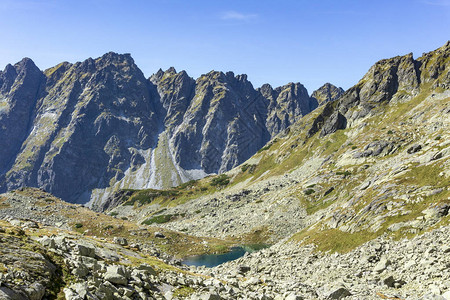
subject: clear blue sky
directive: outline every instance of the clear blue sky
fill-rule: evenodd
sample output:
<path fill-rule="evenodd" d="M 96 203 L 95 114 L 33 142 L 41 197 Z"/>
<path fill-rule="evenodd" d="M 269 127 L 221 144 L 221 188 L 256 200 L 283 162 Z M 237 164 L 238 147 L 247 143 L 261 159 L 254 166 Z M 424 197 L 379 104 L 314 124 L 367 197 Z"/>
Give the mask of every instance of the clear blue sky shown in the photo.
<path fill-rule="evenodd" d="M 0 0 L 0 69 L 25 57 L 31 57 L 39 68 L 46 69 L 63 61 L 76 62 L 91 57 L 95 58 L 109 51 L 130 53 L 147 78 L 160 68 L 166 69 L 172 65 L 179 71 L 184 69 L 194 78 L 211 70 L 233 71 L 237 74 L 246 73 L 256 88 L 266 82 L 276 86 L 291 82 L 302 82 L 310 93 L 324 83 L 329 82 L 347 89 L 356 83 L 376 60 L 413 52 L 415 57 L 442 46 L 450 37 L 450 0 L 246 0 L 130 0 L 126 1 L 110 0 Z"/>

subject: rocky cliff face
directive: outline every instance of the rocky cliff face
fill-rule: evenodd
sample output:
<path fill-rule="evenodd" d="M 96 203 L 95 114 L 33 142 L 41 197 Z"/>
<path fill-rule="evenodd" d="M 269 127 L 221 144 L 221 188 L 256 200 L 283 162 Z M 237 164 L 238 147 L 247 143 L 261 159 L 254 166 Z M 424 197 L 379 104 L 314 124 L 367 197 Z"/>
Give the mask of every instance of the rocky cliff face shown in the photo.
<path fill-rule="evenodd" d="M 450 42 L 447 42 L 444 46 L 434 51 L 425 54 L 416 60 L 413 59 L 412 53 L 405 55 L 379 61 L 373 66 L 357 84 L 345 92 L 332 107 L 332 110 L 327 115 L 321 114 L 316 121 L 316 125 L 320 123 L 321 130 L 321 135 L 326 135 L 358 122 L 362 118 L 376 114 L 382 111 L 382 107 L 388 103 L 400 103 L 415 96 L 421 91 L 432 90 L 442 91 L 448 89 L 449 76 L 449 65 Z"/>
<path fill-rule="evenodd" d="M 2 144 L 0 148 L 0 169 L 3 175 L 10 165 L 15 156 L 19 151 L 23 140 L 26 138 L 28 129 L 32 120 L 32 115 L 40 89 L 41 82 L 44 78 L 43 74 L 34 64 L 30 59 L 26 58 L 13 66 L 8 64 L 4 71 L 0 73 L 0 139 Z"/>
<path fill-rule="evenodd" d="M 319 105 L 322 105 L 328 102 L 331 102 L 337 99 L 344 93 L 343 89 L 339 87 L 339 88 L 329 83 L 326 83 L 321 87 L 317 90 L 312 93 L 311 96 L 312 98 L 316 99 Z"/>
<path fill-rule="evenodd" d="M 166 188 L 189 180 L 203 177 L 210 173 L 224 172 L 240 164 L 251 156 L 274 136 L 317 106 L 317 101 L 309 97 L 305 88 L 300 84 L 290 84 L 273 90 L 268 84 L 259 90 L 255 90 L 245 75 L 212 71 L 195 80 L 184 71 L 177 73 L 174 68 L 159 71 L 147 79 L 135 64 L 131 56 L 109 53 L 99 58 L 73 64 L 65 62 L 42 72 L 27 58 L 14 66 L 8 65 L 0 75 L 0 170 L 0 190 L 9 190 L 23 186 L 41 187 L 70 202 L 101 202 L 113 191 L 119 188 Z"/>
<path fill-rule="evenodd" d="M 35 90 L 30 92 L 33 96 L 32 112 L 28 118 L 27 136 L 22 136 L 21 146 L 5 176 L 3 188 L 12 189 L 21 186 L 39 186 L 70 201 L 87 202 L 90 198 L 91 191 L 95 188 L 107 187 L 114 181 L 122 178 L 128 169 L 137 167 L 143 162 L 142 152 L 152 147 L 155 143 L 155 136 L 158 130 L 155 104 L 150 96 L 148 83 L 129 55 L 119 55 L 109 53 L 98 59 L 90 59 L 73 65 L 64 63 L 45 71 L 41 76 L 42 80 Z"/>

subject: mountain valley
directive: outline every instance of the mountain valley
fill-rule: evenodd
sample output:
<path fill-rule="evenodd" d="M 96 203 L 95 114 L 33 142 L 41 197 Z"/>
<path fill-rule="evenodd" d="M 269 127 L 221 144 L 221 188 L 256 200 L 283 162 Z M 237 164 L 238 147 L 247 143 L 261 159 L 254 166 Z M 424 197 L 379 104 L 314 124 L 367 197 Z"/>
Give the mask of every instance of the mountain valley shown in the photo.
<path fill-rule="evenodd" d="M 276 88 L 266 85 L 255 90 L 245 75 L 212 71 L 194 80 L 183 71 L 160 70 L 147 80 L 129 55 L 108 54 L 76 64 L 63 63 L 42 73 L 29 58 L 7 68 L 0 75 L 0 140 L 7 141 L 0 149 L 1 188 L 0 205 L 0 299 L 375 299 L 450 299 L 450 42 L 415 59 L 411 54 L 381 60 L 374 64 L 357 84 L 345 91 L 328 83 L 310 95 L 299 82 Z M 181 259 L 198 254 L 227 252 L 233 245 L 266 244 L 271 246 L 212 268 L 181 265 Z"/>

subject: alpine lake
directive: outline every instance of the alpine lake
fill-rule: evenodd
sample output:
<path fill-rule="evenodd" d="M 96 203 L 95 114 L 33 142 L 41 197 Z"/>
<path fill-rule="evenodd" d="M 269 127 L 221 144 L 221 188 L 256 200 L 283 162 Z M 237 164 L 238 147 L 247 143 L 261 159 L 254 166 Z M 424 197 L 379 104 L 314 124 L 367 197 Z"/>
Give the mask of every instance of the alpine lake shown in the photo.
<path fill-rule="evenodd" d="M 226 262 L 230 261 L 235 260 L 243 256 L 247 253 L 252 253 L 271 246 L 267 244 L 249 244 L 247 245 L 242 245 L 231 248 L 229 252 L 224 253 L 220 254 L 207 254 L 189 257 L 185 258 L 182 263 L 189 266 L 204 266 L 210 268 L 214 267 Z"/>

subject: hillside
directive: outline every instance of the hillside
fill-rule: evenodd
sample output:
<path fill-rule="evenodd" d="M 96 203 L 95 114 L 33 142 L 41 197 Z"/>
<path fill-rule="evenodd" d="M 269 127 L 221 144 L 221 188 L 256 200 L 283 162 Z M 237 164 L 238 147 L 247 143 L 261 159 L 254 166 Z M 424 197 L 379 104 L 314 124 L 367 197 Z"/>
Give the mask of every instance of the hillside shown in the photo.
<path fill-rule="evenodd" d="M 397 240 L 419 236 L 435 228 L 449 225 L 450 191 L 449 147 L 450 99 L 449 60 L 450 42 L 442 47 L 415 60 L 411 54 L 377 62 L 360 81 L 337 100 L 329 102 L 294 124 L 285 132 L 279 135 L 243 164 L 219 177 L 212 177 L 181 186 L 170 196 L 155 195 L 148 191 L 129 191 L 125 196 L 114 199 L 114 203 L 126 202 L 111 211 L 139 222 L 150 220 L 162 215 L 169 216 L 161 226 L 194 235 L 237 239 L 243 241 L 276 243 L 286 238 L 305 247 L 313 244 L 318 251 L 344 253 L 353 251 L 367 242 L 380 237 Z M 412 283 L 404 287 L 405 295 L 417 288 Z M 255 264 L 251 254 L 240 264 Z M 279 249 L 290 246 L 280 242 Z M 276 250 L 269 256 L 280 257 Z M 385 256 L 394 255 L 391 251 L 386 251 Z M 263 276 L 255 270 L 254 276 Z M 431 276 L 429 284 L 436 282 Z"/>
<path fill-rule="evenodd" d="M 218 236 L 238 235 L 265 228 L 269 239 L 275 241 L 304 228 L 326 227 L 333 231 L 354 233 L 359 232 L 367 239 L 373 238 L 376 232 L 382 235 L 392 223 L 395 234 L 419 231 L 410 227 L 420 224 L 417 219 L 426 208 L 430 216 L 444 217 L 448 212 L 449 98 L 449 43 L 441 48 L 414 60 L 411 54 L 381 61 L 375 64 L 358 84 L 348 90 L 337 100 L 320 107 L 290 127 L 288 131 L 279 135 L 241 166 L 226 173 L 223 186 L 213 184 L 216 176 L 188 183 L 173 190 L 170 196 L 159 196 L 149 191 L 129 191 L 121 199 L 114 199 L 114 203 L 125 201 L 116 211 L 121 215 L 133 218 L 140 222 L 156 211 L 165 206 L 164 214 L 177 214 L 186 213 L 186 217 L 169 222 L 164 226 L 194 234 L 207 234 Z"/>
<path fill-rule="evenodd" d="M 184 298 L 203 299 L 450 299 L 449 245 L 450 241 L 450 42 L 416 59 L 411 54 L 378 61 L 358 83 L 339 96 L 339 89 L 326 85 L 311 95 L 320 106 L 297 120 L 293 119 L 286 123 L 274 121 L 280 116 L 278 112 L 265 114 L 266 128 L 271 138 L 252 156 L 238 163 L 228 164 L 223 174 L 208 176 L 166 189 L 118 189 L 95 207 L 99 213 L 79 205 L 65 203 L 41 190 L 33 189 L 14 190 L 1 196 L 0 215 L 3 219 L 2 249 L 31 249 L 27 243 L 40 247 L 31 237 L 38 236 L 40 244 L 51 243 L 44 235 L 54 240 L 57 255 L 66 259 L 59 267 L 74 276 L 64 277 L 59 292 L 64 292 L 67 299 L 100 299 L 106 295 L 112 299 Z M 169 95 L 160 102 L 170 112 L 170 103 L 178 102 L 166 119 L 171 125 L 164 131 L 167 136 L 194 137 L 197 130 L 188 130 L 203 120 L 202 133 L 222 119 L 214 120 L 192 108 L 198 99 L 203 104 L 208 91 L 201 76 L 195 83 L 195 96 L 190 104 L 159 87 L 157 93 Z M 301 86 L 293 84 L 279 89 L 264 86 L 257 90 L 250 89 L 242 76 L 212 72 L 203 76 L 220 91 L 226 77 L 231 86 L 238 86 L 249 95 L 256 93 L 270 102 L 276 99 L 278 110 L 287 116 L 302 114 L 302 106 L 281 105 L 283 92 L 293 95 L 306 95 Z M 220 253 L 237 244 L 271 244 L 268 248 L 213 268 L 183 266 L 173 259 L 201 253 Z M 193 92 L 193 82 L 183 73 L 171 69 L 151 76 L 150 83 L 181 87 L 175 94 Z M 0 280 L 17 293 L 28 293 L 14 272 L 9 256 L 2 252 L 0 261 L 5 265 Z M 243 99 L 225 89 L 227 104 Z M 85 255 L 76 250 L 80 241 L 91 245 Z M 61 235 L 68 235 L 70 247 L 57 243 Z M 189 107 L 183 117 L 177 114 L 178 106 Z M 30 220 L 39 223 L 21 233 L 17 227 L 30 227 Z M 249 111 L 254 112 L 262 107 L 257 100 Z M 24 273 L 36 276 L 32 268 L 25 268 Z M 47 257 L 49 249 L 35 250 Z M 42 278 L 40 285 L 47 287 L 50 283 Z M 78 272 L 81 262 L 88 270 Z M 141 274 L 143 262 L 151 268 L 143 267 L 147 273 Z M 105 256 L 105 246 L 113 258 Z M 17 232 L 24 237 L 16 241 Z M 58 259 L 49 261 L 55 265 Z M 149 286 L 139 281 L 150 282 Z"/>

